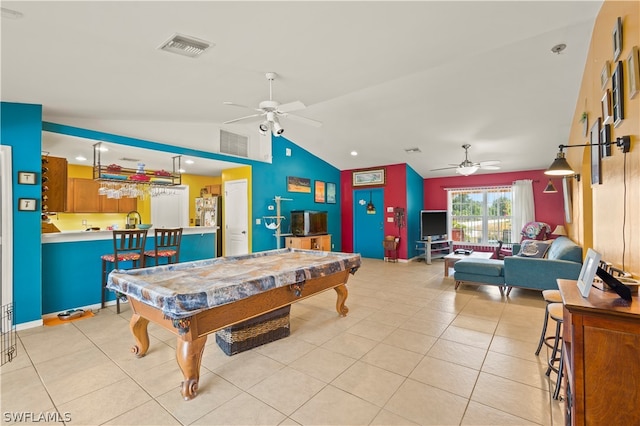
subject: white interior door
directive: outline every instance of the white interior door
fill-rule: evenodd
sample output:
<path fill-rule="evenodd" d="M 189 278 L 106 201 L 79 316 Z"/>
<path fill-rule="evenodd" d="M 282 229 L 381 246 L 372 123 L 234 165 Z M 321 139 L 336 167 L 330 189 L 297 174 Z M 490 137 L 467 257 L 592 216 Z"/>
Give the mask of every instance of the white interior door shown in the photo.
<path fill-rule="evenodd" d="M 169 189 L 175 192 L 175 195 L 162 195 L 151 197 L 151 223 L 156 228 L 164 228 L 185 227 L 189 227 L 189 190 L 188 186 L 176 186 Z"/>
<path fill-rule="evenodd" d="M 224 244 L 225 249 L 224 256 L 229 256 L 245 254 L 249 253 L 248 244 L 249 237 L 248 232 L 248 183 L 246 179 L 230 181 L 224 182 L 224 192 L 225 196 L 224 203 L 224 219 L 225 223 Z"/>

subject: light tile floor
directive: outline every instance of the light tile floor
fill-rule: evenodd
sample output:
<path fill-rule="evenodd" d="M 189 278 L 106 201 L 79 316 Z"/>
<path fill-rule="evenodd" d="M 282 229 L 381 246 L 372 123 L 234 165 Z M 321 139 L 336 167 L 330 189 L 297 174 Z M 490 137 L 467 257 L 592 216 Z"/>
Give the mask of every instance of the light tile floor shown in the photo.
<path fill-rule="evenodd" d="M 210 336 L 203 357 L 198 397 L 188 402 L 180 397 L 179 384 L 183 378 L 175 360 L 175 336 L 150 323 L 151 346 L 147 355 L 139 360 L 129 352 L 133 342 L 128 325 L 130 309 L 126 303 L 118 316 L 113 306 L 101 311 L 95 317 L 53 327 L 39 327 L 18 332 L 18 357 L 1 368 L 2 424 L 12 424 L 11 415 L 28 412 L 35 416 L 57 413 L 71 425 L 369 425 L 486 425 L 563 424 L 563 403 L 551 399 L 556 374 L 550 379 L 545 376 L 547 352 L 534 356 L 544 314 L 544 304 L 540 292 L 514 289 L 509 298 L 501 297 L 496 287 L 464 285 L 455 292 L 453 278 L 443 278 L 443 261 L 396 263 L 364 259 L 362 268 L 349 280 L 348 317 L 339 318 L 334 309 L 336 296 L 332 290 L 291 306 L 291 336 L 231 357 L 224 354 Z M 20 424 L 50 424 L 41 418 Z"/>

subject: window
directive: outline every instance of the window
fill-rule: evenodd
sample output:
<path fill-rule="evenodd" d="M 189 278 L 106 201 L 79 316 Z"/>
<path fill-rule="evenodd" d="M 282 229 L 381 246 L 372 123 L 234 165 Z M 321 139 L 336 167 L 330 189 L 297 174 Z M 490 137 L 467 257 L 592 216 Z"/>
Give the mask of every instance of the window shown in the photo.
<path fill-rule="evenodd" d="M 448 189 L 448 210 L 451 218 L 449 234 L 452 240 L 472 244 L 483 244 L 496 243 L 499 239 L 505 243 L 511 243 L 512 201 L 512 192 L 511 187 L 489 187 L 485 188 Z"/>

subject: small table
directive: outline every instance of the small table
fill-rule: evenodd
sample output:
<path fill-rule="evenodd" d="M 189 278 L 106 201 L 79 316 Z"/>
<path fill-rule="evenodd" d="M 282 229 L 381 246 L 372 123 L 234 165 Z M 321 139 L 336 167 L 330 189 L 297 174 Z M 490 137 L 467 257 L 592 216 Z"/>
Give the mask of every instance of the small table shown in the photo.
<path fill-rule="evenodd" d="M 449 268 L 453 267 L 454 264 L 458 261 L 465 258 L 474 258 L 489 259 L 493 256 L 494 252 L 484 252 L 474 251 L 469 254 L 460 254 L 452 253 L 444 257 L 444 276 L 447 277 L 449 276 Z"/>

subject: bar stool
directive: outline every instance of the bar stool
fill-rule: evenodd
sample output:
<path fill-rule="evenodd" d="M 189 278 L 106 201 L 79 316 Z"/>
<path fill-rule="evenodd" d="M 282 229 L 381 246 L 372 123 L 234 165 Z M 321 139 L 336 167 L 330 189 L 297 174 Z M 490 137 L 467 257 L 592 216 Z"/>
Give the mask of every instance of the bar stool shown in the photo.
<path fill-rule="evenodd" d="M 564 363 L 562 353 L 562 338 L 561 333 L 563 322 L 563 303 L 550 303 L 548 306 L 549 317 L 556 322 L 555 336 L 553 336 L 553 341 L 552 351 L 548 361 L 548 368 L 545 374 L 549 377 L 552 370 L 557 373 L 557 380 L 553 396 L 554 399 L 558 399 L 563 373 L 562 369 Z M 556 368 L 555 364 L 556 362 L 560 363 Z"/>
<path fill-rule="evenodd" d="M 179 259 L 181 239 L 183 228 L 163 228 L 154 230 L 154 250 L 148 250 L 144 252 L 145 260 L 145 265 L 147 258 L 153 259 L 156 267 L 159 263 L 160 258 L 167 258 L 167 264 L 178 263 Z"/>
<path fill-rule="evenodd" d="M 553 336 L 546 338 L 547 327 L 548 323 L 549 315 L 549 304 L 554 303 L 562 303 L 562 298 L 561 294 L 559 290 L 543 290 L 542 295 L 547 304 L 545 308 L 545 317 L 543 325 L 542 331 L 537 349 L 534 354 L 538 356 L 542 347 L 543 343 L 547 345 L 550 349 L 553 346 L 547 341 L 555 338 Z"/>
<path fill-rule="evenodd" d="M 114 249 L 113 253 L 106 254 L 101 256 L 102 262 L 102 301 L 101 306 L 104 310 L 106 299 L 106 288 L 108 273 L 111 271 L 107 268 L 112 264 L 113 266 L 112 270 L 120 269 L 119 262 L 131 261 L 133 269 L 145 266 L 144 250 L 147 236 L 147 230 L 139 230 L 113 230 L 113 245 Z M 117 313 L 120 314 L 120 298 L 116 293 L 116 299 Z"/>

